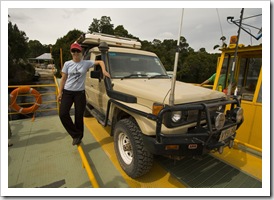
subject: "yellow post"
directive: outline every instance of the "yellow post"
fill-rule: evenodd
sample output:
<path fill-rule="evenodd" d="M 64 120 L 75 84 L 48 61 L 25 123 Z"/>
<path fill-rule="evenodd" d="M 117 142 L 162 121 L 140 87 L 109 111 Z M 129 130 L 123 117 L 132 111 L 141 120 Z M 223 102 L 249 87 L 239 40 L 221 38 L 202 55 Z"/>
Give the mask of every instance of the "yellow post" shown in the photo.
<path fill-rule="evenodd" d="M 63 65 L 62 52 L 62 48 L 60 48 L 60 58 L 61 70 L 62 70 Z"/>
<path fill-rule="evenodd" d="M 58 112 L 59 114 L 59 105 L 60 107 L 59 102 L 57 98 L 57 97 L 59 93 L 59 85 L 56 77 L 54 75 L 54 79 L 56 90 L 55 95 L 56 93 L 56 104 Z"/>

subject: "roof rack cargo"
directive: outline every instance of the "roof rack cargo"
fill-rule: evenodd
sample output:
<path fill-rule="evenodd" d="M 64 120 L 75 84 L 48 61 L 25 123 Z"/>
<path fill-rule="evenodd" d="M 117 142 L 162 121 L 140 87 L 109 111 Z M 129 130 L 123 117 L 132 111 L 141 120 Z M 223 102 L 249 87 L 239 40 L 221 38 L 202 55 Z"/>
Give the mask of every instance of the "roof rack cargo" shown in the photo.
<path fill-rule="evenodd" d="M 90 34 L 83 34 L 75 41 L 84 46 L 95 45 L 101 44 L 99 43 L 102 42 L 106 42 L 109 46 L 120 47 L 132 48 L 136 49 L 140 49 L 142 44 L 135 39 L 117 36 L 106 34 L 94 32 Z"/>

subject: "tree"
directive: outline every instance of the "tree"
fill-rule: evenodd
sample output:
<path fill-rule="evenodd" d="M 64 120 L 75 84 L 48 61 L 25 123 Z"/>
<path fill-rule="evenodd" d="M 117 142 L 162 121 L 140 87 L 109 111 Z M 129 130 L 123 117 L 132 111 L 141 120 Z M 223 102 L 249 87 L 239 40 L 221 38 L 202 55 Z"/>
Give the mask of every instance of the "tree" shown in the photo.
<path fill-rule="evenodd" d="M 113 35 L 114 33 L 114 28 L 113 30 L 114 25 L 109 22 L 111 22 L 111 18 L 106 16 L 102 16 L 100 22 L 100 28 L 101 28 L 100 32 L 102 33 L 109 34 Z"/>
<path fill-rule="evenodd" d="M 118 25 L 114 30 L 114 35 L 120 36 L 123 37 L 128 37 L 128 31 L 125 29 L 124 29 L 123 25 Z"/>
<path fill-rule="evenodd" d="M 196 52 L 188 55 L 184 61 L 183 66 L 178 73 L 178 76 L 179 80 L 186 82 L 193 83 L 200 83 L 211 76 L 216 70 L 217 60 L 219 55 L 217 54 L 210 54 L 206 52 Z"/>
<path fill-rule="evenodd" d="M 28 38 L 25 33 L 24 31 L 20 31 L 15 23 L 15 25 L 13 25 L 10 21 L 8 24 L 8 39 L 9 57 L 9 62 L 13 63 L 17 63 L 21 60 L 25 61 L 27 58 L 28 46 L 27 42 Z"/>
<path fill-rule="evenodd" d="M 30 58 L 34 58 L 44 53 L 49 52 L 49 47 L 47 45 L 43 45 L 37 40 L 30 40 L 28 43 L 28 50 L 29 48 L 28 57 Z"/>
<path fill-rule="evenodd" d="M 100 20 L 99 20 L 95 18 L 93 18 L 93 22 L 91 24 L 88 29 L 88 33 L 97 32 L 102 33 L 109 34 L 113 35 L 114 33 L 114 28 L 113 30 L 114 25 L 112 24 L 111 23 L 111 18 L 106 16 L 102 16 Z"/>
<path fill-rule="evenodd" d="M 8 61 L 8 83 L 9 85 L 18 84 L 30 84 L 32 81 L 34 76 L 35 70 L 33 66 L 27 62 L 28 45 L 27 42 L 28 38 L 25 33 L 24 31 L 19 30 L 19 29 L 16 24 L 13 25 L 10 21 L 8 24 L 8 56 L 9 54 Z"/>
<path fill-rule="evenodd" d="M 157 39 L 154 39 L 152 42 L 152 44 L 156 47 L 161 45 L 161 40 Z"/>
<path fill-rule="evenodd" d="M 93 17 L 93 22 L 91 24 L 88 29 L 88 33 L 99 32 L 100 32 L 100 21 L 98 19 L 94 18 Z"/>
<path fill-rule="evenodd" d="M 180 51 L 187 52 L 187 50 L 189 46 L 189 44 L 187 42 L 186 38 L 182 36 L 180 38 L 180 44 L 179 42 L 180 50 L 182 50 Z"/>
<path fill-rule="evenodd" d="M 206 49 L 205 48 L 201 48 L 200 47 L 199 52 L 206 52 Z"/>

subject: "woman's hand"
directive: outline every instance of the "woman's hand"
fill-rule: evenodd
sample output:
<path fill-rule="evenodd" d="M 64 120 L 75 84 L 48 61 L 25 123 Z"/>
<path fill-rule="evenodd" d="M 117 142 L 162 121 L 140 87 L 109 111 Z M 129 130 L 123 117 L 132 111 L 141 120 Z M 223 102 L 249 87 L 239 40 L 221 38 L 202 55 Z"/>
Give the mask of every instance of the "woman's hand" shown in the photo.
<path fill-rule="evenodd" d="M 110 75 L 106 70 L 106 68 L 104 62 L 101 60 L 97 60 L 93 63 L 96 65 L 99 64 L 102 70 L 103 75 L 107 77 L 111 78 Z"/>
<path fill-rule="evenodd" d="M 110 78 L 110 75 L 107 71 L 103 70 L 103 75 Z"/>
<path fill-rule="evenodd" d="M 59 102 L 61 102 L 62 94 L 60 92 L 57 97 L 57 102 L 61 103 Z"/>

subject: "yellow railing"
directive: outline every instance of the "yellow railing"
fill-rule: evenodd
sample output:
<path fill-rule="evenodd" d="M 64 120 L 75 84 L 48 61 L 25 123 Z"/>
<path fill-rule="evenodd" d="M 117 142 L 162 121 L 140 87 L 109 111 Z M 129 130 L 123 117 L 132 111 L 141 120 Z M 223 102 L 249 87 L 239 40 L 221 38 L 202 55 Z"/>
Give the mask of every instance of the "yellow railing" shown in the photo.
<path fill-rule="evenodd" d="M 56 77 L 54 75 L 54 80 L 56 87 L 56 99 L 58 114 L 59 112 L 59 102 L 57 100 L 57 96 L 59 93 L 59 84 Z"/>
<path fill-rule="evenodd" d="M 88 162 L 88 161 L 82 148 L 79 144 L 77 147 L 77 148 L 79 152 L 80 156 L 82 160 L 82 164 L 83 168 L 85 168 L 91 183 L 94 188 L 99 188 L 99 186 L 95 177 Z"/>
<path fill-rule="evenodd" d="M 45 105 L 53 104 L 50 108 L 42 109 L 41 107 L 36 110 L 35 112 L 42 112 L 55 111 L 59 111 L 59 103 L 57 102 L 58 88 L 58 84 L 55 76 L 53 76 L 54 78 L 54 83 L 52 84 L 47 84 L 31 85 L 27 85 L 32 88 L 37 88 L 54 87 L 55 89 L 55 91 L 54 92 L 50 92 L 40 93 L 42 97 L 42 104 Z M 51 96 L 54 95 L 54 100 L 43 101 L 43 97 L 47 96 Z M 18 103 L 19 106 L 28 105 L 30 104 L 34 104 L 36 102 L 25 102 L 23 103 Z M 11 88 L 17 88 L 24 85 L 11 85 L 13 86 L 8 86 L 9 90 Z M 17 112 L 9 112 L 8 114 L 12 115 L 19 114 L 21 113 Z M 17 96 L 31 96 L 31 94 L 20 94 Z M 54 107 L 54 103 L 56 104 Z"/>
<path fill-rule="evenodd" d="M 50 84 L 32 85 L 27 85 L 32 88 L 43 87 L 55 87 L 55 92 L 53 92 L 41 93 L 42 98 L 43 100 L 43 96 L 52 95 L 56 96 L 55 97 L 55 100 L 46 101 L 42 101 L 42 104 L 49 104 L 56 103 L 56 107 L 52 108 L 44 109 L 40 109 L 40 108 L 34 112 L 42 112 L 51 111 L 55 110 L 59 112 L 59 104 L 57 100 L 57 96 L 59 93 L 59 85 L 57 80 L 55 76 L 53 76 L 54 78 L 54 84 Z M 83 150 L 81 146 L 79 145 L 78 144 L 78 149 L 82 162 L 83 168 L 85 168 L 91 183 L 94 188 L 98 188 L 99 186 L 93 173 L 87 159 Z M 12 86 L 8 86 L 8 88 L 17 88 L 23 85 L 14 85 Z M 34 102 L 29 102 L 27 103 L 21 103 L 17 105 L 26 105 L 36 103 Z M 31 94 L 20 94 L 20 96 L 31 96 Z M 17 112 L 11 112 L 8 114 L 20 114 Z"/>

